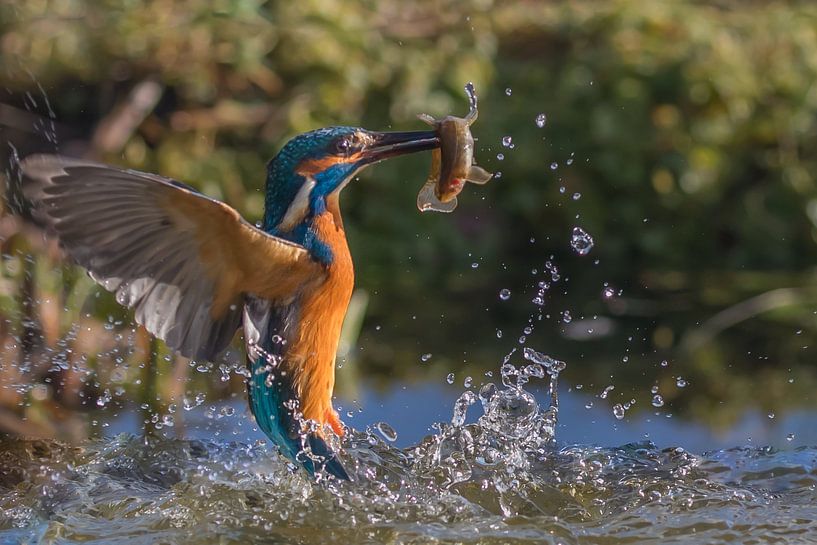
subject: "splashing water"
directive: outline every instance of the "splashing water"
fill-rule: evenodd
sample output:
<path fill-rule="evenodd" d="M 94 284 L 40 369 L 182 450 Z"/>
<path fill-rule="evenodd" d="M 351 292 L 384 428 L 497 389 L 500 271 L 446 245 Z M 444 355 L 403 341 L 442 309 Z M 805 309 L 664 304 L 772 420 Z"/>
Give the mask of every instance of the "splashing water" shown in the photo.
<path fill-rule="evenodd" d="M 658 449 L 647 441 L 615 448 L 557 445 L 554 437 L 558 410 L 557 379 L 566 364 L 526 347 L 518 367 L 506 361 L 501 370 L 501 385 L 484 383 L 477 393 L 466 390 L 455 403 L 451 422 L 436 424 L 436 433 L 404 450 L 392 445 L 397 433 L 384 421 L 363 432 L 351 431 L 344 441 L 344 461 L 356 480 L 347 484 L 329 480 L 316 484 L 266 445 L 157 439 L 148 441 L 128 435 L 75 447 L 52 441 L 5 440 L 0 446 L 0 542 L 78 543 L 90 541 L 126 543 L 466 543 L 729 543 L 748 536 L 775 542 L 798 542 L 817 531 L 813 505 L 817 497 L 817 449 L 801 448 L 787 453 L 761 448 L 730 449 L 699 457 L 680 448 Z M 549 406 L 543 409 L 525 387 L 548 378 Z M 468 424 L 468 415 L 478 406 L 483 412 Z"/>

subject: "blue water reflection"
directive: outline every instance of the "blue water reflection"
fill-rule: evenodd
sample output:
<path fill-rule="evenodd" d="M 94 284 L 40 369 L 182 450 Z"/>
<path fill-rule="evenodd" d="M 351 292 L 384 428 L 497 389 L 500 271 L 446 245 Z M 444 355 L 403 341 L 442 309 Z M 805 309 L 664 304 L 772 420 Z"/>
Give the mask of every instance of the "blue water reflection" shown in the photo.
<path fill-rule="evenodd" d="M 667 407 L 627 411 L 624 420 L 616 419 L 612 411 L 613 401 L 600 399 L 595 394 L 572 390 L 562 383 L 559 397 L 560 409 L 557 439 L 560 444 L 576 444 L 614 446 L 648 439 L 660 447 L 681 446 L 689 451 L 702 452 L 737 446 L 772 446 L 781 449 L 817 445 L 817 429 L 812 425 L 817 414 L 807 411 L 794 411 L 771 419 L 757 410 L 748 412 L 728 429 L 715 429 L 702 422 L 692 422 L 678 417 Z M 443 384 L 426 383 L 395 387 L 382 391 L 363 386 L 358 399 L 337 399 L 344 421 L 359 430 L 381 421 L 388 422 L 398 433 L 396 446 L 405 447 L 414 444 L 433 431 L 433 423 L 450 421 L 453 404 L 462 392 L 462 387 Z M 245 398 L 239 396 L 227 403 L 207 403 L 183 413 L 178 425 L 167 432 L 193 439 L 252 442 L 265 439 L 247 411 Z M 107 435 L 123 432 L 138 433 L 141 429 L 141 417 L 137 410 L 124 411 L 102 431 Z M 540 389 L 531 389 L 541 405 L 547 405 L 546 392 Z M 481 413 L 481 408 L 476 404 L 470 408 L 468 421 L 474 421 Z M 585 408 L 592 401 L 593 407 Z"/>

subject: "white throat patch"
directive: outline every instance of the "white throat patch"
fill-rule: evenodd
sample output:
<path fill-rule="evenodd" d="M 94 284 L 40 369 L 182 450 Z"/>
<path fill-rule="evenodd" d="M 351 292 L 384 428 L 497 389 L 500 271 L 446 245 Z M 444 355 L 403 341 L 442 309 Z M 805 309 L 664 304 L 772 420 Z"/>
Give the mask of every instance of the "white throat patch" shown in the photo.
<path fill-rule="evenodd" d="M 307 215 L 309 204 L 309 200 L 312 190 L 316 185 L 316 181 L 311 176 L 307 176 L 305 182 L 301 187 L 287 210 L 283 218 L 276 228 L 282 232 L 288 232 L 300 223 Z"/>

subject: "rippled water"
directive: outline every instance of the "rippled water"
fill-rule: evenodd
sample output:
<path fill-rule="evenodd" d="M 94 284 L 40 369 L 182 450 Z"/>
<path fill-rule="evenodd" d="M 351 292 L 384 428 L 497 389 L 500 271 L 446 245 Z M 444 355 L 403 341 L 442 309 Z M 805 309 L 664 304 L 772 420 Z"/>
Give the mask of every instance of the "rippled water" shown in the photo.
<path fill-rule="evenodd" d="M 325 479 L 317 483 L 276 454 L 266 443 L 214 442 L 140 438 L 128 434 L 79 446 L 46 441 L 6 440 L 0 442 L 0 543 L 288 543 L 295 544 L 354 543 L 515 543 L 811 543 L 817 533 L 817 448 L 803 448 L 787 451 L 759 448 L 736 448 L 697 456 L 680 448 L 659 449 L 647 442 L 608 448 L 558 444 L 553 437 L 557 407 L 555 384 L 561 363 L 530 351 L 525 367 L 503 366 L 503 385 L 465 391 L 455 404 L 451 423 L 442 424 L 418 445 L 403 449 L 391 446 L 392 433 L 387 425 L 348 434 L 343 459 L 356 478 L 351 484 Z M 553 387 L 550 407 L 540 407 L 524 387 L 528 380 L 548 377 Z M 476 424 L 465 424 L 465 411 L 483 411 Z"/>

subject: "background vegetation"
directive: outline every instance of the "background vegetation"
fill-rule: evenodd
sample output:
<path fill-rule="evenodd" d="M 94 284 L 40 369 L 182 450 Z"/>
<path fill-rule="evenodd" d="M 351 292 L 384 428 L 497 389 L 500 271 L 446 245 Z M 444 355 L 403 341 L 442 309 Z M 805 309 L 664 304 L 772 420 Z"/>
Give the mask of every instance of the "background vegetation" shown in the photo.
<path fill-rule="evenodd" d="M 413 201 L 428 169 L 428 157 L 403 158 L 368 170 L 344 194 L 344 212 L 361 290 L 355 304 L 341 378 L 349 386 L 364 377 L 381 381 L 438 380 L 451 370 L 494 370 L 534 314 L 528 344 L 568 361 L 567 380 L 599 389 L 612 381 L 618 386 L 610 401 L 637 397 L 646 408 L 655 382 L 678 413 L 727 424 L 749 404 L 778 411 L 814 405 L 817 211 L 817 9 L 809 2 L 580 1 L 564 2 L 302 0 L 297 2 L 157 0 L 147 2 L 32 0 L 0 2 L 0 153 L 14 182 L 13 156 L 48 150 L 92 157 L 181 179 L 259 219 L 265 164 L 288 137 L 323 125 L 346 124 L 375 129 L 419 129 L 416 113 L 464 113 L 463 83 L 473 80 L 479 92 L 478 162 L 502 175 L 484 188 L 468 187 L 453 215 L 419 215 Z M 0 303 L 3 343 L 0 427 L 7 430 L 82 436 L 86 430 L 75 409 L 134 399 L 146 405 L 191 402 L 192 393 L 209 387 L 216 396 L 241 391 L 240 353 L 211 366 L 179 362 L 137 330 L 107 295 L 67 264 L 24 217 L 12 190 L 0 223 L 3 251 Z M 595 236 L 595 246 L 587 256 L 575 255 L 568 241 L 575 225 Z M 541 280 L 548 280 L 541 325 L 532 302 Z M 680 374 L 695 387 L 672 388 Z M 503 287 L 512 290 L 507 302 L 497 296 Z M 561 272 L 553 283 L 548 260 Z"/>

